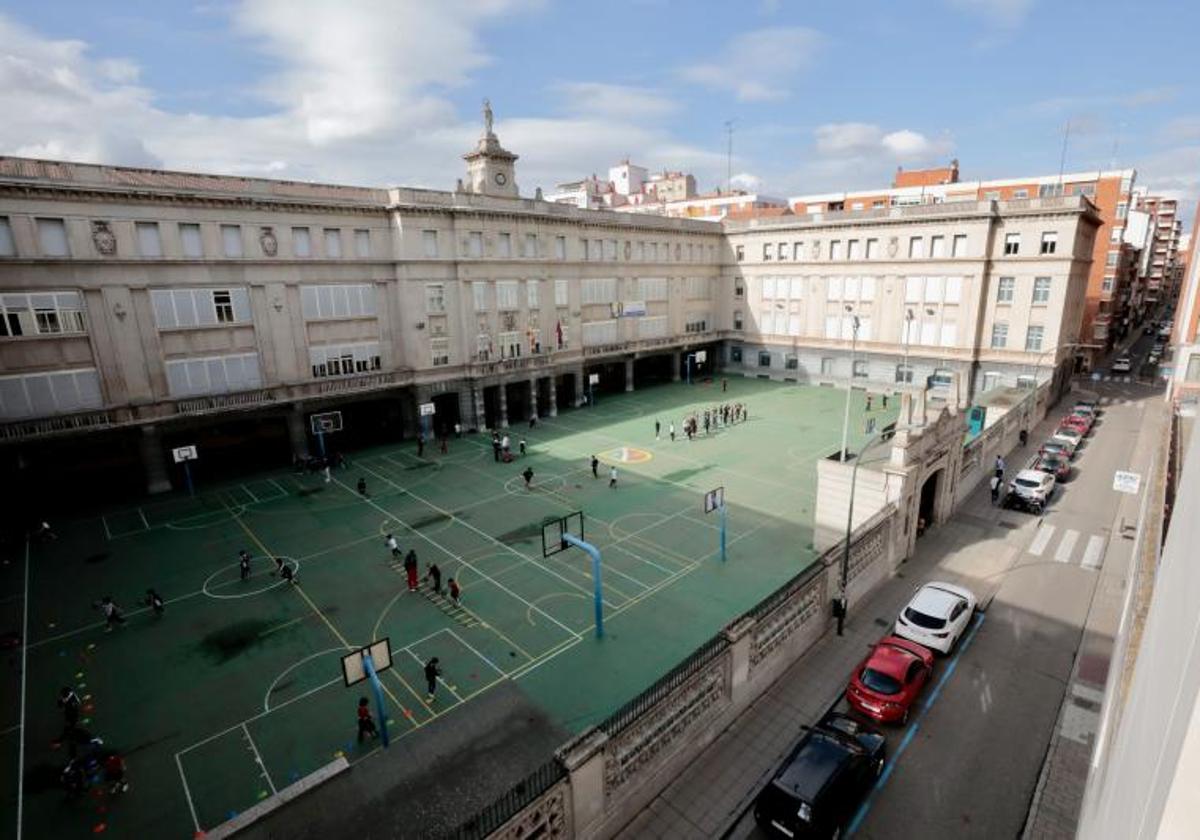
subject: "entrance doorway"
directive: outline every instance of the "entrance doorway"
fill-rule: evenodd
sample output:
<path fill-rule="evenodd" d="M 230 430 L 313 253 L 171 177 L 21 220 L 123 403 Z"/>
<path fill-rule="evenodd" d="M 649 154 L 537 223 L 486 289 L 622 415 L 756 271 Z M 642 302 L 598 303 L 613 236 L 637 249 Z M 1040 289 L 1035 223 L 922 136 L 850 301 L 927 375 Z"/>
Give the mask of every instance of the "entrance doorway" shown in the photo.
<path fill-rule="evenodd" d="M 942 470 L 939 469 L 929 476 L 922 486 L 919 505 L 917 535 L 920 536 L 936 522 L 936 504 L 938 496 L 938 487 Z"/>

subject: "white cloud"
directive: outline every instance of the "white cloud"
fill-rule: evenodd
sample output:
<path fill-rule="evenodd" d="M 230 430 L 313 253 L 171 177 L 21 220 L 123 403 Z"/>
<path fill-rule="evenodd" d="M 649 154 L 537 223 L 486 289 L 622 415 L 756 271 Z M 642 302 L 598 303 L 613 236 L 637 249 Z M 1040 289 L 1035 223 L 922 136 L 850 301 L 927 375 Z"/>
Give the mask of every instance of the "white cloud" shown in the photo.
<path fill-rule="evenodd" d="M 564 108 L 568 113 L 599 118 L 628 119 L 645 119 L 659 117 L 678 110 L 679 103 L 657 90 L 640 87 L 594 82 L 562 82 L 552 88 L 562 95 Z"/>
<path fill-rule="evenodd" d="M 763 188 L 763 180 L 758 176 L 748 172 L 743 172 L 734 174 L 731 179 L 731 187 L 735 189 L 742 189 L 752 193 L 760 192 Z"/>
<path fill-rule="evenodd" d="M 885 133 L 878 125 L 858 122 L 823 124 L 815 129 L 815 149 L 819 155 L 831 159 L 854 160 L 869 158 L 884 158 L 892 162 L 902 162 L 928 159 L 947 154 L 953 149 L 953 144 L 948 138 L 932 139 L 921 133 L 907 129 L 902 129 Z"/>
<path fill-rule="evenodd" d="M 1033 0 L 946 0 L 947 4 L 961 11 L 979 15 L 988 23 L 1001 28 L 1010 29 L 1017 27 L 1023 22 L 1033 4 Z"/>
<path fill-rule="evenodd" d="M 713 89 L 732 92 L 739 101 L 759 101 L 785 98 L 790 92 L 789 86 L 801 72 L 810 66 L 823 45 L 823 36 L 815 30 L 803 27 L 769 27 L 736 35 L 710 62 L 694 64 L 680 69 L 679 74 L 682 79 Z"/>

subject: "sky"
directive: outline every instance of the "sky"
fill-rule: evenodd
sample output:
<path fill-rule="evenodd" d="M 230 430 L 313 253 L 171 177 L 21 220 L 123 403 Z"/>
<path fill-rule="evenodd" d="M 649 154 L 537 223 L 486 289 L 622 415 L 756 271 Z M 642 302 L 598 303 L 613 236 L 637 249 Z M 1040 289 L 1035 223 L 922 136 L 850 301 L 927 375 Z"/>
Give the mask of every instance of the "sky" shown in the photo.
<path fill-rule="evenodd" d="M 516 176 L 523 194 L 607 169 L 626 157 L 644 166 L 692 171 L 704 191 L 726 186 L 729 121 L 732 125 L 732 184 L 776 196 L 888 186 L 897 167 L 915 168 L 959 160 L 963 180 L 1058 173 L 1064 150 L 1066 171 L 1135 166 L 1140 186 L 1194 203 L 1200 195 L 1200 88 L 1188 71 L 1200 25 L 1200 3 L 1121 0 L 793 0 L 609 0 L 599 3 L 540 0 L 123 0 L 119 3 L 0 1 L 0 154 L 379 186 L 400 184 L 450 190 L 465 171 L 461 158 L 482 132 L 481 100 L 490 98 L 502 144 L 519 156 Z"/>

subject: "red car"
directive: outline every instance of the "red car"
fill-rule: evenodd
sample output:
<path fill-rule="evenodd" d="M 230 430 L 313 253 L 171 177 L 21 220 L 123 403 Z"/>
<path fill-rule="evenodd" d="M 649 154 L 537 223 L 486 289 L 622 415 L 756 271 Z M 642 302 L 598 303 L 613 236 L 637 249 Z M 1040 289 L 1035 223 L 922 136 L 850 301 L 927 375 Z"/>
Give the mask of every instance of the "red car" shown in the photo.
<path fill-rule="evenodd" d="M 887 636 L 875 644 L 871 651 L 856 670 L 846 690 L 846 697 L 852 708 L 881 723 L 907 723 L 910 708 L 930 678 L 934 659 L 931 651 L 919 644 L 896 636 Z"/>
<path fill-rule="evenodd" d="M 1087 435 L 1090 431 L 1092 423 L 1091 418 L 1078 414 L 1072 414 L 1067 416 L 1061 421 L 1060 426 L 1066 426 L 1077 429 L 1081 435 Z"/>

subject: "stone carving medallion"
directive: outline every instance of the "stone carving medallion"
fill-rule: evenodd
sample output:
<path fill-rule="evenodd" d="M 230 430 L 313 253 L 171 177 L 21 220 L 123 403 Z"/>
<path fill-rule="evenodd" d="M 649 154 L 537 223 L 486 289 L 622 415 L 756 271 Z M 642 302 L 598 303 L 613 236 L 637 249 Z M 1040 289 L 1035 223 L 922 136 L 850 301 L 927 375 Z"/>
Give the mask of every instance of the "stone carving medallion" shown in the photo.
<path fill-rule="evenodd" d="M 895 235 L 889 238 L 887 246 L 887 253 L 890 258 L 896 257 L 899 249 L 899 239 Z"/>
<path fill-rule="evenodd" d="M 105 221 L 93 221 L 91 225 L 92 229 L 92 237 L 95 248 L 101 255 L 108 256 L 113 256 L 116 252 L 116 239 L 111 229 L 109 222 Z"/>
<path fill-rule="evenodd" d="M 814 240 L 811 244 L 811 259 L 816 260 L 820 257 L 820 240 Z"/>
<path fill-rule="evenodd" d="M 632 253 L 632 246 L 630 241 L 626 241 L 624 244 L 624 257 L 627 261 L 631 259 Z"/>
<path fill-rule="evenodd" d="M 267 226 L 261 228 L 259 239 L 260 245 L 264 254 L 269 257 L 274 257 L 278 252 L 278 241 L 272 227 Z"/>

